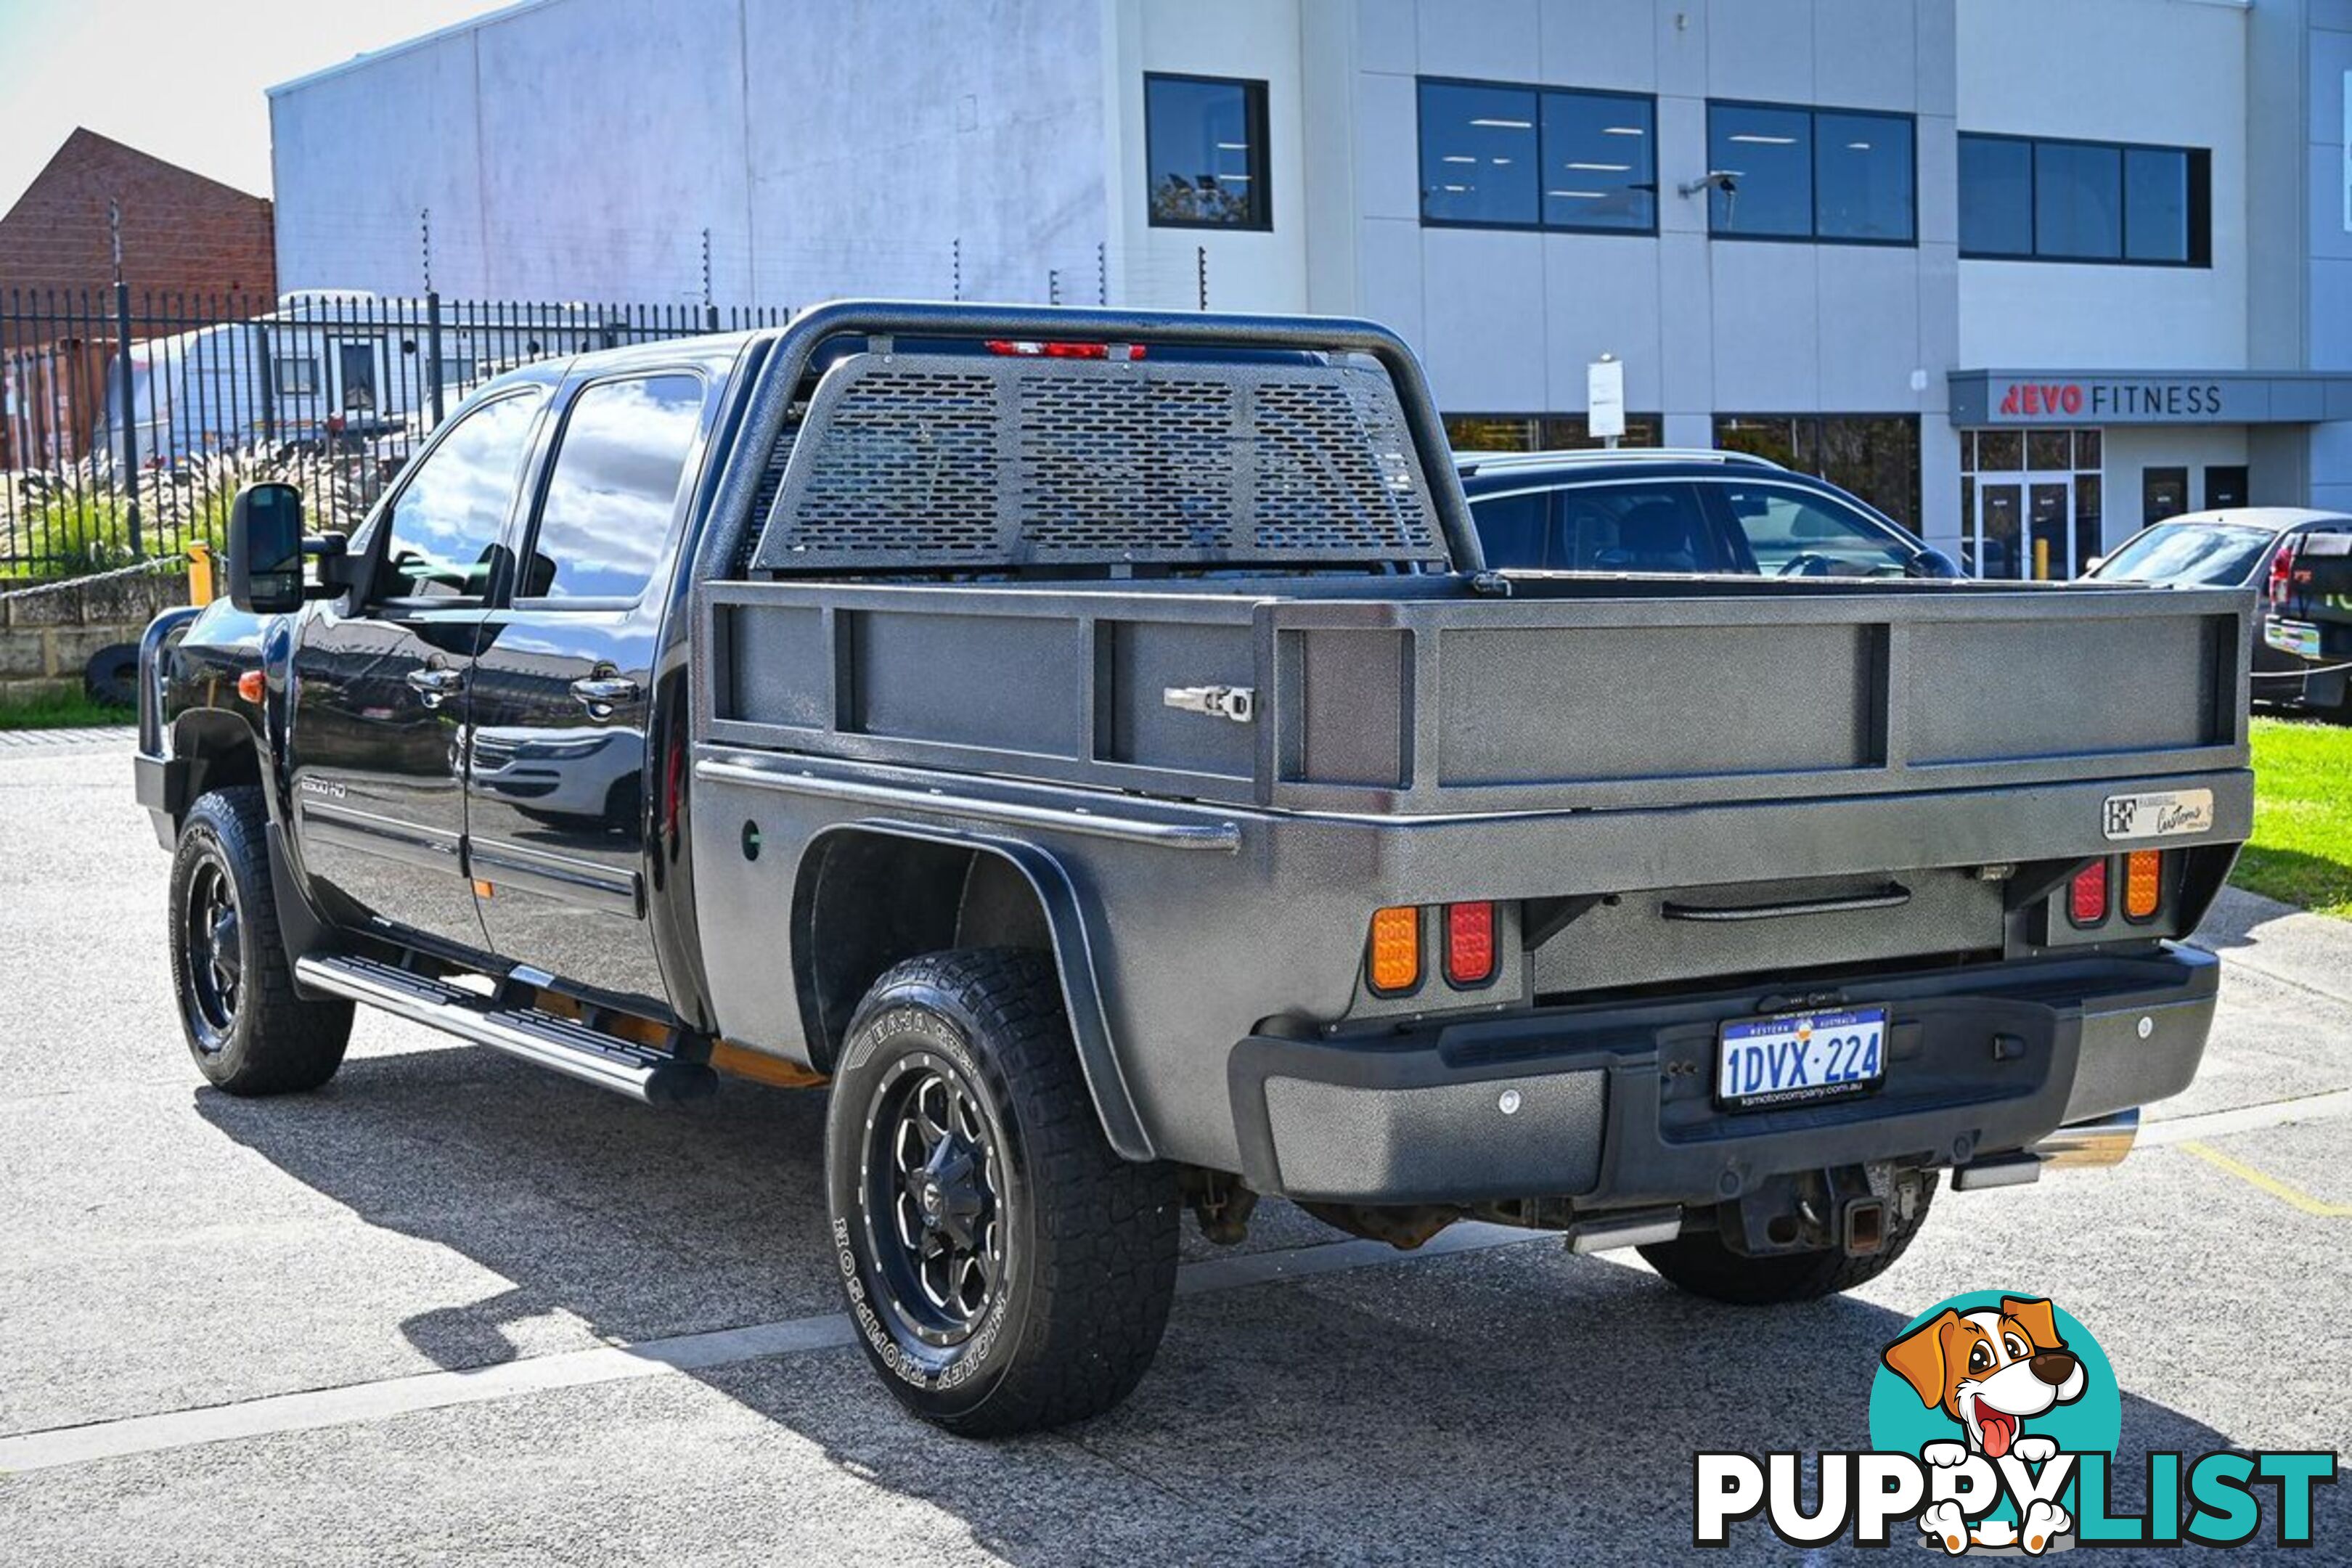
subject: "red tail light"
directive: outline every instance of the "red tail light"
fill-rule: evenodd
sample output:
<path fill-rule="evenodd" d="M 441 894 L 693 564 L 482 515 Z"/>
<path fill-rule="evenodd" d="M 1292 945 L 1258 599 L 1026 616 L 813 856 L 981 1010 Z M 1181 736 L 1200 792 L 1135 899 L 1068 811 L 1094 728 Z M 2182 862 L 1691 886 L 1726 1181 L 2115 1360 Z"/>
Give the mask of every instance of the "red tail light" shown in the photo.
<path fill-rule="evenodd" d="M 1112 345 L 1104 343 L 1024 340 L 987 340 L 984 344 L 990 353 L 1005 356 L 1108 360 L 1113 357 Z M 1118 357 L 1132 361 L 1142 360 L 1146 354 L 1145 344 L 1118 345 Z"/>
<path fill-rule="evenodd" d="M 2091 927 L 2104 922 L 2107 913 L 2109 896 L 2108 860 L 2103 858 L 2093 862 L 2076 874 L 2070 885 L 2068 914 L 2077 927 Z"/>
<path fill-rule="evenodd" d="M 1444 971 L 1449 983 L 1459 989 L 1486 984 L 1496 973 L 1495 907 L 1491 901 L 1450 904 L 1445 910 Z"/>
<path fill-rule="evenodd" d="M 2285 604 L 2289 595 L 2294 544 L 2291 540 L 2281 543 L 2273 558 L 2267 587 L 2267 597 L 2273 605 L 2282 605 Z"/>

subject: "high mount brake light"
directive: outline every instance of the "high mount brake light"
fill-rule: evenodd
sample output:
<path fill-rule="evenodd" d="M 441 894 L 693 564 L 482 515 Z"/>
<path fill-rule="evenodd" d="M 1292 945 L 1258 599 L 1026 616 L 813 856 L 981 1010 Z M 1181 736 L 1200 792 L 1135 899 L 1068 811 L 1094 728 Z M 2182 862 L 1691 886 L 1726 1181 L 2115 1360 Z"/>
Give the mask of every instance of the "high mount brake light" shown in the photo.
<path fill-rule="evenodd" d="M 1026 340 L 985 340 L 985 346 L 990 353 L 1004 356 L 1103 360 L 1118 358 L 1129 361 L 1139 361 L 1146 357 L 1146 345 Z"/>
<path fill-rule="evenodd" d="M 2272 605 L 2284 605 L 2287 600 L 2290 591 L 2294 542 L 2291 540 L 2281 543 L 2273 558 L 2267 586 L 2267 596 Z"/>

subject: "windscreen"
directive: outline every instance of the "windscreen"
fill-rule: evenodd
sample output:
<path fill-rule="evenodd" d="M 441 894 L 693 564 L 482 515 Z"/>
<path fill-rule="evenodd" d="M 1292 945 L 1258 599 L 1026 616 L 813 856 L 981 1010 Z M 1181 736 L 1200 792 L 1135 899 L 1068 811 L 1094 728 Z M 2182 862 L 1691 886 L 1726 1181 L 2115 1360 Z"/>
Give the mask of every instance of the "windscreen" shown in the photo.
<path fill-rule="evenodd" d="M 2149 529 L 2126 543 L 2090 574 L 2102 580 L 2220 586 L 2239 585 L 2252 578 L 2274 536 L 2272 530 L 2241 525 L 2215 524 L 2173 524 Z"/>

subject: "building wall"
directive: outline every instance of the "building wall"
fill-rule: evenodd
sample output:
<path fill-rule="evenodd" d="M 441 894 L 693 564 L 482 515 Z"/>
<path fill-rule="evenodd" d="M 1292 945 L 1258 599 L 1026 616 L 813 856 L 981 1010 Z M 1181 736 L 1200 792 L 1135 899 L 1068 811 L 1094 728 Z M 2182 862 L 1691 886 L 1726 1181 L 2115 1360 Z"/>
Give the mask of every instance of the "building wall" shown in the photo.
<path fill-rule="evenodd" d="M 2233 368 L 2248 364 L 2247 109 L 2249 10 L 2229 0 L 1968 0 L 1958 48 L 1961 130 L 2210 148 L 2213 175 L 2210 268 L 1970 260 L 1959 261 L 1959 359 L 1967 365 L 2049 364 L 2112 369 Z"/>
<path fill-rule="evenodd" d="M 274 170 L 285 217 L 279 252 L 288 286 L 418 293 L 426 283 L 420 214 L 430 211 L 432 285 L 445 295 L 693 301 L 704 297 L 705 230 L 715 302 L 802 305 L 845 292 L 1044 300 L 1051 268 L 1094 293 L 1098 244 L 1108 238 L 1104 34 L 1099 0 L 1006 0 L 985 7 L 937 0 L 853 7 L 815 0 L 551 0 L 513 9 L 271 90 Z"/>
<path fill-rule="evenodd" d="M 115 278 L 110 202 L 120 205 L 123 279 L 137 291 L 271 299 L 276 291 L 271 204 L 89 131 L 77 129 L 0 221 L 0 300 L 11 291 L 96 291 L 110 289 Z"/>

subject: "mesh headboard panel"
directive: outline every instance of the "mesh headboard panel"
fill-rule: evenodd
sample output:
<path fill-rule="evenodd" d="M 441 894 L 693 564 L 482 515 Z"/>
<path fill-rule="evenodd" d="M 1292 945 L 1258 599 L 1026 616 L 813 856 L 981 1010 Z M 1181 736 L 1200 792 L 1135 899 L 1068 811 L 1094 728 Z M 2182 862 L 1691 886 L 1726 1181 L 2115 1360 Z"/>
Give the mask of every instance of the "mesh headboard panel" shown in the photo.
<path fill-rule="evenodd" d="M 838 361 L 820 382 L 789 452 L 751 565 L 769 571 L 1058 564 L 1444 562 L 1443 539 L 1392 387 L 1378 367 L 1360 364 L 1098 361 L 864 353 Z"/>

